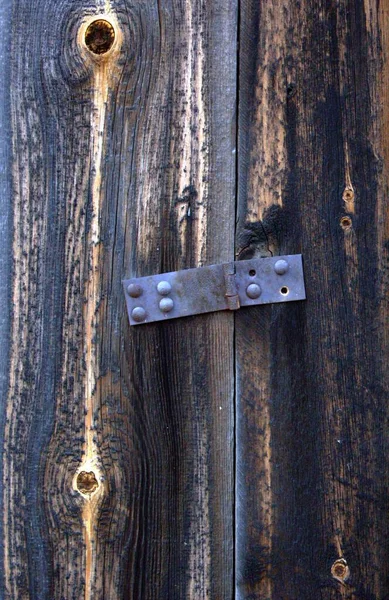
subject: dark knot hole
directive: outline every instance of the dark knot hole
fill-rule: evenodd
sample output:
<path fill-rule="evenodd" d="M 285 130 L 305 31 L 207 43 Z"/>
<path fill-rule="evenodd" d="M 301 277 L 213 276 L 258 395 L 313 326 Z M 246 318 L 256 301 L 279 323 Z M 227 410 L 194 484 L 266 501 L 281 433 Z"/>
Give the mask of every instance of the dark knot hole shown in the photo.
<path fill-rule="evenodd" d="M 108 52 L 111 48 L 115 39 L 115 32 L 113 26 L 108 21 L 101 19 L 92 22 L 88 27 L 85 33 L 85 43 L 88 49 L 94 54 L 101 55 Z"/>

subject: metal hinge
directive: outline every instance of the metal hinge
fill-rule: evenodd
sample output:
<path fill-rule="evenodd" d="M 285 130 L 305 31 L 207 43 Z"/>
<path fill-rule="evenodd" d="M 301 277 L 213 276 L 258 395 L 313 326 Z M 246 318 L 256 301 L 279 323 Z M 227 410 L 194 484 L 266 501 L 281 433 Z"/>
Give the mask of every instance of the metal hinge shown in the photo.
<path fill-rule="evenodd" d="M 301 254 L 267 258 L 259 258 L 172 272 L 145 277 L 128 279 L 123 281 L 130 324 L 134 325 L 223 310 L 236 310 L 244 306 L 305 300 L 305 290 Z"/>

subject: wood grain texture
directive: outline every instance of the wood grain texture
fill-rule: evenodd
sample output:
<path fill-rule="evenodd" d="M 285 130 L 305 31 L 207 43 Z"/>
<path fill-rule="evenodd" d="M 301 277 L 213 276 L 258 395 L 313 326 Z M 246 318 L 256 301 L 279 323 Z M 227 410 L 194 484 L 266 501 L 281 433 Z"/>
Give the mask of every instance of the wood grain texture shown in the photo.
<path fill-rule="evenodd" d="M 388 3 L 370 1 L 290 2 L 279 0 L 264 2 L 241 1 L 239 82 L 238 207 L 237 253 L 239 257 L 302 252 L 304 256 L 307 302 L 241 311 L 236 318 L 237 372 L 237 502 L 236 593 L 238 599 L 359 599 L 368 600 L 389 598 L 388 503 L 388 279 L 389 223 L 388 206 L 388 94 L 389 74 Z"/>
<path fill-rule="evenodd" d="M 0 398 L 4 399 L 7 393 L 9 378 L 10 317 L 10 299 L 12 254 L 11 250 L 12 228 L 11 197 L 11 144 L 10 121 L 10 100 L 9 96 L 10 76 L 10 56 L 11 34 L 9 25 L 12 11 L 9 3 L 0 2 L 0 25 L 3 32 L 0 41 L 0 67 L 3 82 L 0 91 L 0 282 L 0 300 L 2 308 L 0 316 Z M 0 448 L 4 448 L 4 435 L 5 415 L 2 409 L 5 402 L 1 402 L 0 415 Z M 0 591 L 4 588 L 4 571 L 0 568 Z M 0 540 L 4 540 L 3 519 L 0 519 Z M 0 541 L 0 565 L 3 565 L 3 543 Z M 3 496 L 0 492 L 0 514 L 3 515 Z M 0 459 L 0 483 L 3 479 L 3 465 Z"/>
<path fill-rule="evenodd" d="M 389 2 L 368 0 L 268 1 L 240 0 L 239 81 L 236 0 L 156 1 L 17 0 L 0 3 L 5 32 L 0 49 L 5 74 L 0 98 L 1 204 L 0 299 L 9 309 L 0 315 L 0 423 L 2 503 L 0 593 L 6 600 L 230 599 L 234 596 L 233 453 L 236 447 L 236 597 L 241 600 L 389 599 L 388 434 L 389 195 Z M 236 315 L 216 314 L 129 329 L 121 286 L 122 278 L 233 260 L 235 204 L 235 128 L 238 124 L 238 188 L 236 257 L 303 252 L 308 302 L 243 309 Z M 116 36 L 110 52 L 95 57 L 83 44 L 88 24 L 98 16 L 112 23 Z M 233 409 L 235 367 L 236 371 L 236 440 Z M 237 123 L 235 113 L 236 86 L 240 100 Z"/>
<path fill-rule="evenodd" d="M 4 581 L 0 595 L 6 599 L 133 599 L 232 598 L 233 579 L 233 314 L 217 314 L 129 330 L 120 280 L 126 277 L 232 260 L 234 249 L 236 46 L 236 8 L 234 0 L 205 2 L 115 0 L 94 3 L 78 0 L 15 0 L 13 4 L 11 68 L 13 259 L 11 334 L 8 392 L 2 413 L 5 419 L 2 486 L 4 543 Z M 93 56 L 84 45 L 85 28 L 97 15 L 111 22 L 116 32 L 114 45 L 105 55 Z"/>

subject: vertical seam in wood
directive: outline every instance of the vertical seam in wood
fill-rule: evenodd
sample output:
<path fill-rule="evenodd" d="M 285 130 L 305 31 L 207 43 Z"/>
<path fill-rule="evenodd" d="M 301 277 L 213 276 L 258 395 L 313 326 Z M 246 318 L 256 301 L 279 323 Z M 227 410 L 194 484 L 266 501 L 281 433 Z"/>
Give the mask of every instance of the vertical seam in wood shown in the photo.
<path fill-rule="evenodd" d="M 237 535 L 236 531 L 237 523 L 237 516 L 236 512 L 237 508 L 237 404 L 238 400 L 237 381 L 237 365 L 236 342 L 236 313 L 233 316 L 233 332 L 232 336 L 233 342 L 233 400 L 234 404 L 233 417 L 233 491 L 234 489 L 233 499 L 233 586 L 232 590 L 233 598 L 236 599 L 237 574 L 236 576 L 237 556 Z M 235 134 L 235 207 L 234 230 L 234 259 L 237 255 L 238 213 L 239 167 L 239 102 L 240 66 L 240 37 L 241 15 L 241 0 L 237 0 L 236 39 L 236 85 Z"/>

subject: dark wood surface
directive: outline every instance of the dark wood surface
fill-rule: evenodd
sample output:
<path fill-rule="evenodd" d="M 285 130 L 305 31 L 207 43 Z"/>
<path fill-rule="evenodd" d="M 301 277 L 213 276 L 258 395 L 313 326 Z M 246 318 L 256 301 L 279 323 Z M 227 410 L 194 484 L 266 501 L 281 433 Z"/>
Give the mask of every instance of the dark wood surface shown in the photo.
<path fill-rule="evenodd" d="M 389 306 L 389 2 L 368 0 L 269 1 L 117 0 L 95 3 L 67 0 L 0 0 L 2 87 L 0 91 L 0 396 L 1 493 L 0 598 L 7 600 L 261 600 L 389 600 L 388 344 Z M 122 278 L 229 261 L 237 259 L 303 252 L 308 301 L 246 309 L 129 328 L 121 283 Z M 88 30 L 88 24 L 98 16 L 107 21 Z"/>
<path fill-rule="evenodd" d="M 237 392 L 237 506 L 236 587 L 239 600 L 270 599 L 279 600 L 348 599 L 375 600 L 389 598 L 388 441 L 388 297 L 389 289 L 388 150 L 388 1 L 291 2 L 280 0 L 258 2 L 242 0 L 240 26 L 237 254 L 242 258 L 260 255 L 303 252 L 307 292 L 307 302 L 241 311 L 236 317 Z"/>
<path fill-rule="evenodd" d="M 5 346 L 11 358 L 1 357 L 9 393 L 3 396 L 4 441 L 3 474 L 4 574 L 0 598 L 45 600 L 231 598 L 233 593 L 233 417 L 234 413 L 233 314 L 220 314 L 129 329 L 121 281 L 125 276 L 148 274 L 230 260 L 234 257 L 235 172 L 235 128 L 237 11 L 234 1 L 195 2 L 122 0 L 104 3 L 14 0 L 11 47 L 4 63 L 11 65 L 10 108 L 5 104 L 12 130 L 12 191 L 13 239 L 4 250 L 13 252 L 13 264 L 0 271 L 10 288 L 11 332 Z M 105 53 L 93 54 L 84 44 L 86 25 L 96 15 L 102 15 L 116 30 L 115 44 Z M 90 47 L 103 50 L 109 35 L 102 25 Z"/>

